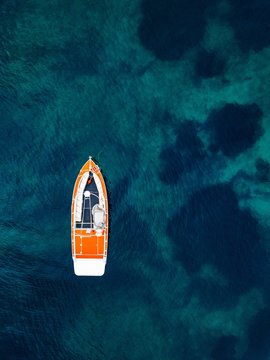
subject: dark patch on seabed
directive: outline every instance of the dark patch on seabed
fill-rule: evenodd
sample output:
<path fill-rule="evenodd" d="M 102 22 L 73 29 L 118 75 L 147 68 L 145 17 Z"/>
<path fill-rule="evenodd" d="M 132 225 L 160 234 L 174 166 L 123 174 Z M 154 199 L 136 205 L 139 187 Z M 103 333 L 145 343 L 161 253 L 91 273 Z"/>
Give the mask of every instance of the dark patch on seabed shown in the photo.
<path fill-rule="evenodd" d="M 261 158 L 258 158 L 256 161 L 256 177 L 257 177 L 259 181 L 266 182 L 270 182 L 270 166 L 269 162 Z"/>
<path fill-rule="evenodd" d="M 244 293 L 259 281 L 260 275 L 257 263 L 267 263 L 266 255 L 261 247 L 258 222 L 248 210 L 241 210 L 235 193 L 229 184 L 219 184 L 204 188 L 192 194 L 185 205 L 167 222 L 167 233 L 174 245 L 175 256 L 190 274 L 196 274 L 203 265 L 211 264 L 220 271 L 227 281 L 226 285 L 215 285 L 209 297 L 210 286 L 196 286 L 196 293 L 201 288 L 199 294 L 203 297 L 211 298 L 211 306 L 223 306 L 238 298 L 239 294 Z"/>
<path fill-rule="evenodd" d="M 253 318 L 250 323 L 248 333 L 248 347 L 247 352 L 244 357 L 244 359 L 265 359 L 269 358 L 270 352 L 270 308 L 265 308 L 257 313 Z"/>
<path fill-rule="evenodd" d="M 206 24 L 206 20 L 204 16 L 207 9 L 217 1 L 185 0 L 181 1 L 175 0 L 163 1 L 165 0 L 142 0 L 142 10 L 143 18 L 139 28 L 139 36 L 142 43 L 145 47 L 154 53 L 156 57 L 162 60 L 176 60 L 180 58 L 184 52 L 198 44 L 202 40 L 204 33 Z"/>
<path fill-rule="evenodd" d="M 249 148 L 253 146 L 263 133 L 261 125 L 262 116 L 262 112 L 257 104 L 249 104 L 245 105 L 233 104 L 226 104 L 221 109 L 213 110 L 208 119 L 209 128 L 212 138 L 211 150 L 215 152 L 220 150 L 224 155 L 231 157 L 235 157 Z"/>
<path fill-rule="evenodd" d="M 199 78 L 212 78 L 220 75 L 224 73 L 225 69 L 225 60 L 217 53 L 213 51 L 208 51 L 204 49 L 200 49 L 200 50 L 197 55 L 197 58 L 195 64 L 195 75 Z"/>
<path fill-rule="evenodd" d="M 231 6 L 231 10 L 228 15 L 229 21 L 234 31 L 237 40 L 240 47 L 243 51 L 248 51 L 253 50 L 257 51 L 261 50 L 270 44 L 270 28 L 269 24 L 270 8 L 270 4 L 268 0 L 261 0 L 257 1 L 247 0 L 234 0 L 230 2 Z"/>
<path fill-rule="evenodd" d="M 211 354 L 211 359 L 214 360 L 233 360 L 235 357 L 236 353 L 235 348 L 236 343 L 237 345 L 237 338 L 234 336 L 230 335 L 228 336 L 223 336 L 219 338 L 214 347 Z"/>

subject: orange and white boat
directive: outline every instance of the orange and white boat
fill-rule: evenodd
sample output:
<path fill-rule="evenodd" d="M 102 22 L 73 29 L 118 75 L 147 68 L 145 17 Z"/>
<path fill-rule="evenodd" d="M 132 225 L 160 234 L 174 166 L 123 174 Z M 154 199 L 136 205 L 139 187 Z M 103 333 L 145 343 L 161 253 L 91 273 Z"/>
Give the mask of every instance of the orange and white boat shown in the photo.
<path fill-rule="evenodd" d="M 104 274 L 107 257 L 108 239 L 108 204 L 107 193 L 105 183 L 99 167 L 95 164 L 90 156 L 89 159 L 82 167 L 75 183 L 72 199 L 71 214 L 71 224 L 72 254 L 75 274 L 81 276 L 100 276 Z"/>

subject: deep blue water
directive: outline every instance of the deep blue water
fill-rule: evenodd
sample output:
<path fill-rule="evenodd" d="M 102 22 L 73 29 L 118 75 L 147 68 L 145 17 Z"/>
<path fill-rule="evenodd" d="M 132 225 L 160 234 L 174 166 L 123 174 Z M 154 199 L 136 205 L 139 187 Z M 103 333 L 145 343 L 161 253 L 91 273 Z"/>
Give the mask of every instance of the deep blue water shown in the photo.
<path fill-rule="evenodd" d="M 129 1 L 90 0 L 70 1 L 0 0 L 0 180 L 0 230 L 0 360 L 98 360 L 102 359 L 121 360 L 167 359 L 172 360 L 270 360 L 270 236 L 270 105 L 269 101 L 270 81 L 270 1 L 230 0 L 151 0 Z M 70 209 L 73 186 L 78 172 L 90 154 L 94 157 L 105 175 L 111 208 L 108 260 L 105 275 L 101 278 L 78 278 L 73 273 L 70 239 Z"/>

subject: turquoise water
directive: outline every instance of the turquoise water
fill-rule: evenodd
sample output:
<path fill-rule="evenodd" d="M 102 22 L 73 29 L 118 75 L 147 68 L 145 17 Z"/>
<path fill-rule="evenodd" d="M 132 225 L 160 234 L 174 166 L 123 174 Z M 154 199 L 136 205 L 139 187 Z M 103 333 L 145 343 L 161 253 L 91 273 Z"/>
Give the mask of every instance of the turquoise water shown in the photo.
<path fill-rule="evenodd" d="M 65 1 L 1 0 L 0 5 L 0 142 L 1 148 L 0 167 L 1 231 L 0 254 L 0 358 L 6 360 L 72 359 L 81 360 L 117 359 L 124 360 L 164 359 L 173 360 L 267 360 L 270 356 L 270 285 L 269 281 L 270 173 L 270 107 L 269 98 L 270 54 L 269 1 L 134 0 Z M 111 211 L 108 261 L 104 278 L 77 278 L 73 272 L 70 241 L 70 207 L 73 187 L 78 171 L 90 155 L 94 156 L 105 176 L 109 194 Z"/>

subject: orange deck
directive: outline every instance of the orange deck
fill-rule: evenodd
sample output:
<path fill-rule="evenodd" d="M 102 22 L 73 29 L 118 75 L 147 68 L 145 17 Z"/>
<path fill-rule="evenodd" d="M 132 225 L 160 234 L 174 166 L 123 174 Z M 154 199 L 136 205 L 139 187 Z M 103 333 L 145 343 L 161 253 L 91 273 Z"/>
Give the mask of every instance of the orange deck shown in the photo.
<path fill-rule="evenodd" d="M 76 232 L 75 234 L 75 251 L 76 255 L 90 255 L 88 256 L 97 255 L 103 255 L 104 253 L 104 236 L 84 236 L 76 235 Z"/>
<path fill-rule="evenodd" d="M 72 254 L 73 258 L 103 258 L 107 256 L 108 232 L 108 206 L 107 193 L 105 183 L 102 175 L 99 169 L 93 161 L 89 159 L 84 165 L 81 170 L 76 180 L 73 193 L 71 211 Z M 105 203 L 105 229 L 103 230 L 101 235 L 97 236 L 95 230 L 91 230 L 89 234 L 86 229 L 74 229 L 74 201 L 76 197 L 79 184 L 82 176 L 85 172 L 89 172 L 90 166 L 91 166 L 93 172 L 98 176 L 102 186 L 102 191 L 104 195 Z"/>

